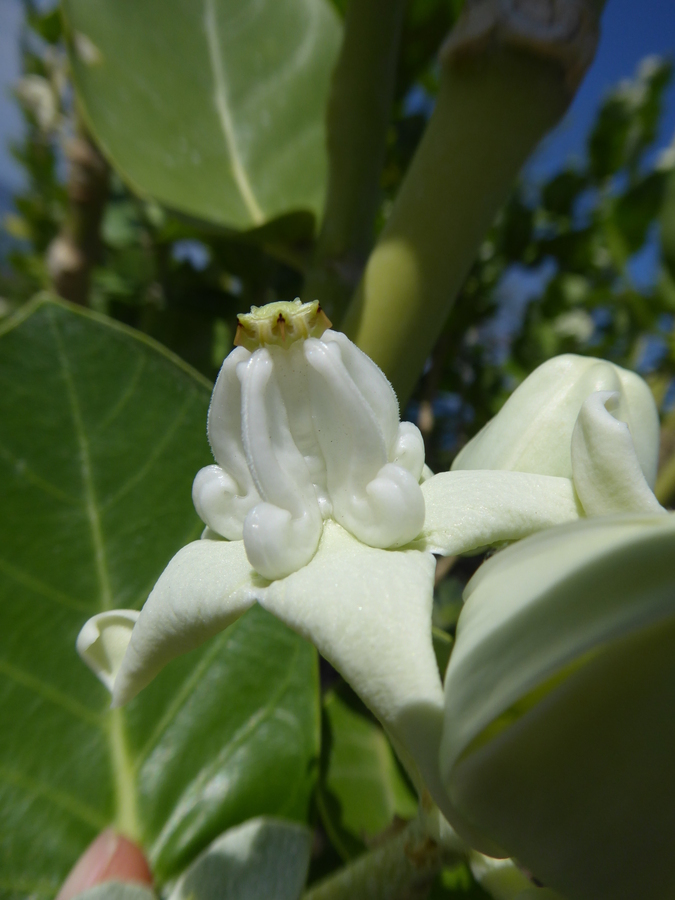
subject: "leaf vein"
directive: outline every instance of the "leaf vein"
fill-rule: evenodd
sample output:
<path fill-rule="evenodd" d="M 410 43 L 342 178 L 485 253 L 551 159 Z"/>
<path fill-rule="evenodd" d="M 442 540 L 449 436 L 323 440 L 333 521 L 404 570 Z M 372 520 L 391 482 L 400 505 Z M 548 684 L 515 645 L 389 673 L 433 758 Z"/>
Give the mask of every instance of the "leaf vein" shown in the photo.
<path fill-rule="evenodd" d="M 216 640 L 210 650 L 205 654 L 186 680 L 167 709 L 164 715 L 160 720 L 150 737 L 137 756 L 136 765 L 136 771 L 138 771 L 180 710 L 185 704 L 196 689 L 203 674 L 208 668 L 219 653 L 225 649 L 232 639 L 232 633 L 228 634 L 229 629 L 225 629 L 226 638 L 223 645 L 220 640 Z M 236 588 L 234 592 L 240 588 Z"/>
<path fill-rule="evenodd" d="M 96 431 L 102 431 L 108 427 L 121 413 L 124 408 L 132 397 L 146 364 L 146 357 L 139 353 L 137 359 L 136 367 L 129 380 L 129 381 L 121 395 L 108 413 L 98 425 Z"/>
<path fill-rule="evenodd" d="M 0 558 L 0 572 L 37 594 L 78 613 L 87 614 L 91 611 L 85 603 L 80 602 L 56 589 L 39 579 L 6 561 Z"/>
<path fill-rule="evenodd" d="M 238 145 L 230 105 L 217 28 L 214 0 L 204 0 L 204 29 L 208 50 L 209 60 L 214 81 L 214 101 L 221 129 L 229 155 L 232 174 L 246 208 L 255 224 L 263 224 L 264 215 L 253 191 Z"/>
<path fill-rule="evenodd" d="M 112 595 L 106 557 L 102 530 L 93 477 L 90 448 L 68 358 L 52 312 L 50 316 L 58 354 L 79 450 L 85 507 L 91 533 L 100 592 L 100 605 L 102 610 L 112 609 Z"/>
<path fill-rule="evenodd" d="M 110 823 L 95 810 L 80 801 L 67 792 L 55 789 L 14 769 L 0 765 L 0 779 L 11 786 L 19 788 L 36 799 L 43 798 L 98 831 L 104 830 Z"/>
<path fill-rule="evenodd" d="M 49 310 L 50 320 L 79 448 L 86 510 L 90 528 L 100 595 L 101 610 L 112 609 L 112 595 L 102 528 L 94 483 L 89 443 L 67 354 L 56 322 L 54 310 Z M 111 718 L 111 726 L 108 730 L 108 744 L 117 801 L 116 815 L 118 828 L 133 837 L 140 837 L 140 828 L 137 807 L 136 787 L 133 778 L 133 767 L 130 761 L 123 716 L 120 711 L 115 711 Z"/>
<path fill-rule="evenodd" d="M 21 685 L 56 706 L 62 709 L 72 716 L 88 724 L 99 728 L 103 725 L 101 716 L 83 704 L 38 678 L 11 663 L 5 659 L 0 659 L 0 674 L 17 684 Z"/>
<path fill-rule="evenodd" d="M 289 685 L 300 650 L 300 645 L 296 641 L 293 657 L 288 666 L 286 674 L 266 704 L 258 709 L 242 724 L 210 766 L 202 769 L 197 777 L 187 785 L 180 798 L 176 803 L 172 814 L 166 822 L 160 833 L 154 842 L 150 855 L 151 860 L 157 858 L 165 841 L 169 838 L 176 823 L 182 820 L 187 810 L 202 798 L 204 785 L 211 777 L 213 772 L 222 769 L 234 754 L 265 721 L 272 713 L 278 701 Z"/>
<path fill-rule="evenodd" d="M 150 470 L 171 440 L 184 419 L 191 404 L 193 398 L 189 397 L 184 402 L 178 413 L 161 438 L 156 444 L 143 465 L 131 476 L 124 483 L 118 490 L 101 505 L 101 511 L 107 510 L 112 507 L 138 483 L 139 483 Z"/>
<path fill-rule="evenodd" d="M 62 501 L 74 505 L 79 505 L 79 500 L 72 497 L 58 487 L 42 477 L 34 471 L 26 462 L 15 455 L 6 447 L 0 443 L 0 455 L 14 470 L 14 472 L 24 478 L 41 491 Z"/>

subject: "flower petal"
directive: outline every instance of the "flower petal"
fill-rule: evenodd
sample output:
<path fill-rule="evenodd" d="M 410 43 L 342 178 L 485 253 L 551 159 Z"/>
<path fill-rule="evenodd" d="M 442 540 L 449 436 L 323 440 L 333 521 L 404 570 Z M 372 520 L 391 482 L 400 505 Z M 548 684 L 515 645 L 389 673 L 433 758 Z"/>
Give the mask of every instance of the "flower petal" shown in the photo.
<path fill-rule="evenodd" d="M 322 529 L 322 517 L 316 493 L 306 461 L 294 443 L 280 389 L 275 377 L 272 354 L 265 347 L 255 351 L 249 360 L 237 367 L 242 386 L 242 434 L 249 467 L 263 501 L 248 512 L 243 529 L 243 538 L 248 558 L 257 572 L 269 579 L 284 577 L 309 562 L 317 548 Z"/>
<path fill-rule="evenodd" d="M 596 392 L 583 403 L 573 432 L 571 448 L 574 485 L 587 517 L 623 512 L 644 513 L 665 513 L 649 486 L 640 464 L 628 425 L 611 414 L 619 409 L 620 395 L 613 392 Z"/>
<path fill-rule="evenodd" d="M 208 413 L 208 434 L 211 447 L 218 466 L 211 465 L 198 472 L 193 487 L 193 501 L 199 517 L 213 530 L 230 540 L 241 540 L 243 522 L 248 511 L 259 502 L 260 498 L 249 472 L 242 441 L 241 426 L 241 387 L 237 374 L 237 366 L 251 358 L 250 352 L 242 347 L 237 347 L 225 359 L 215 385 Z"/>
<path fill-rule="evenodd" d="M 424 528 L 421 537 L 413 544 L 443 555 L 463 554 L 506 541 L 515 541 L 542 529 L 577 519 L 581 513 L 571 481 L 567 478 L 497 470 L 458 470 L 435 475 L 422 483 L 426 512 Z"/>
<path fill-rule="evenodd" d="M 638 457 L 649 484 L 653 486 L 656 473 L 659 431 L 658 414 L 649 386 L 635 373 L 600 359 L 564 354 L 547 361 L 530 374 L 514 392 L 499 412 L 459 453 L 452 465 L 452 470 L 475 469 L 498 469 L 536 473 L 572 478 L 570 440 L 581 405 L 595 391 L 613 391 L 620 395 L 619 418 L 629 423 L 633 433 Z"/>
<path fill-rule="evenodd" d="M 497 554 L 480 568 L 466 587 L 455 646 L 446 675 L 446 724 L 444 738 L 444 767 L 448 772 L 476 736 L 523 696 L 585 654 L 637 626 L 644 627 L 672 610 L 672 590 L 648 591 L 649 581 L 663 581 L 663 565 L 655 573 L 638 564 L 650 552 L 665 557 L 663 547 L 672 549 L 675 533 L 675 516 L 616 516 L 584 520 L 538 534 Z M 621 563 L 623 589 L 611 584 L 618 559 Z M 624 573 L 632 564 L 635 559 L 634 573 L 629 583 Z"/>
<path fill-rule="evenodd" d="M 310 393 L 314 423 L 319 443 L 326 462 L 328 487 L 333 506 L 333 515 L 339 523 L 362 541 L 373 547 L 384 548 L 405 545 L 421 531 L 424 518 L 424 504 L 418 482 L 421 469 L 414 477 L 407 468 L 388 462 L 388 451 L 382 426 L 342 359 L 339 344 L 309 339 L 304 346 L 306 358 L 313 371 L 310 383 Z"/>
<path fill-rule="evenodd" d="M 439 794 L 438 757 L 442 688 L 431 639 L 431 613 L 435 564 L 431 554 L 413 550 L 382 550 L 365 546 L 334 522 L 325 522 L 324 533 L 316 556 L 305 568 L 260 591 L 259 603 L 309 640 L 342 675 L 393 736 L 398 747 L 404 747 L 405 755 L 413 758 L 437 803 Z"/>
<path fill-rule="evenodd" d="M 80 656 L 108 690 L 112 692 L 114 682 L 130 640 L 133 628 L 140 614 L 137 610 L 109 610 L 96 615 L 85 623 L 77 637 L 76 648 Z"/>
<path fill-rule="evenodd" d="M 439 750 L 443 717 L 443 691 L 432 643 L 431 620 L 435 566 L 432 554 L 413 549 L 383 550 L 365 546 L 332 520 L 326 523 L 317 553 L 307 566 L 283 579 L 271 583 L 261 578 L 249 565 L 243 543 L 207 539 L 187 545 L 171 560 L 149 597 L 134 628 L 116 679 L 113 666 L 107 683 L 113 689 L 113 706 L 121 706 L 133 698 L 171 659 L 190 650 L 228 626 L 256 601 L 315 645 L 330 663 L 341 673 L 386 728 L 419 787 L 426 786 L 442 811 L 447 802 L 439 771 Z M 139 615 L 123 611 L 115 616 Z M 83 631 L 93 630 L 91 621 Z"/>
<path fill-rule="evenodd" d="M 155 677 L 164 665 L 177 656 L 196 647 L 231 624 L 255 602 L 258 586 L 265 583 L 251 568 L 241 541 L 233 542 L 205 540 L 190 543 L 176 554 L 160 577 L 144 606 L 132 633 L 129 645 L 114 683 L 112 706 L 121 706 L 130 700 Z"/>
<path fill-rule="evenodd" d="M 441 761 L 448 792 L 457 810 L 449 819 L 462 836 L 485 853 L 512 855 L 565 896 L 589 899 L 673 896 L 674 880 L 669 855 L 652 852 L 664 834 L 672 833 L 675 781 L 670 774 L 674 726 L 670 712 L 675 691 L 675 601 L 672 572 L 675 543 L 675 515 L 619 515 L 585 520 L 537 534 L 496 555 L 479 570 L 467 587 L 453 652 L 445 679 L 446 705 Z M 635 854 L 646 864 L 635 868 Z M 646 872 L 651 888 L 642 890 Z"/>

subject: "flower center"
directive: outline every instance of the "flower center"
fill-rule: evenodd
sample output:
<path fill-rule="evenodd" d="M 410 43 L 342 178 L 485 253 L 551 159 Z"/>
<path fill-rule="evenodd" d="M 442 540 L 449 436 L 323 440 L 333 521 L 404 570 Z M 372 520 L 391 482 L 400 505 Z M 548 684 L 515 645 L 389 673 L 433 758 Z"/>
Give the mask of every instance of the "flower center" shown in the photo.
<path fill-rule="evenodd" d="M 381 370 L 344 335 L 331 330 L 317 302 L 306 304 L 274 303 L 239 317 L 238 345 L 225 360 L 214 389 L 208 419 L 209 440 L 217 463 L 198 472 L 192 494 L 198 514 L 211 530 L 230 540 L 242 539 L 251 565 L 263 576 L 272 580 L 289 574 L 307 564 L 317 550 L 325 519 L 331 517 L 365 544 L 386 549 L 406 544 L 420 533 L 424 518 L 424 503 L 419 483 L 424 462 L 424 445 L 417 427 L 400 421 L 396 395 Z"/>
<path fill-rule="evenodd" d="M 265 345 L 276 345 L 288 348 L 293 342 L 311 337 L 319 338 L 325 331 L 331 327 L 331 323 L 321 308 L 318 301 L 303 303 L 298 299 L 291 302 L 284 301 L 271 303 L 261 307 L 252 307 L 250 313 L 237 315 L 238 325 L 234 342 L 235 347 L 242 346 L 251 351 Z"/>

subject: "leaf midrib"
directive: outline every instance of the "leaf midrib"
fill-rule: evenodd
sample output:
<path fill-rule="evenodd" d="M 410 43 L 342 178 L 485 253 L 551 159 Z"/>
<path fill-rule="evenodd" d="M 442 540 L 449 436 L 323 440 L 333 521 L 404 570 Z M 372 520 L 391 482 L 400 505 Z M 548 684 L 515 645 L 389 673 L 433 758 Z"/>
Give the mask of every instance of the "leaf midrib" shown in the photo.
<path fill-rule="evenodd" d="M 80 404 L 69 361 L 53 309 L 48 309 L 49 316 L 79 451 L 85 511 L 91 534 L 99 592 L 99 607 L 102 612 L 112 609 L 112 593 L 106 551 L 93 476 L 89 442 L 83 420 Z M 139 840 L 141 835 L 134 770 L 128 746 L 124 715 L 121 710 L 113 710 L 108 720 L 107 734 L 116 802 L 115 824 L 119 830 L 130 838 Z"/>
<path fill-rule="evenodd" d="M 204 0 L 204 30 L 208 51 L 209 62 L 214 83 L 214 102 L 218 119 L 228 153 L 233 177 L 247 211 L 256 225 L 262 224 L 265 217 L 255 195 L 244 164 L 236 137 L 234 122 L 230 105 L 220 43 L 218 37 L 217 24 L 213 0 Z"/>

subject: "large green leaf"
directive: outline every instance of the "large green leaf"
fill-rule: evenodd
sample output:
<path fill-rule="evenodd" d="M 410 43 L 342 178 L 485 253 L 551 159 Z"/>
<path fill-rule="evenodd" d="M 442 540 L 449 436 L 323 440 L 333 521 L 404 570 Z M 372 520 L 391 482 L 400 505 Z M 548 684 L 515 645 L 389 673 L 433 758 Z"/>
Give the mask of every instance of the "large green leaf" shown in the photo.
<path fill-rule="evenodd" d="M 135 189 L 185 213 L 237 229 L 255 228 L 274 218 L 296 210 L 321 211 L 326 181 L 325 117 L 330 77 L 339 47 L 341 28 L 337 14 L 325 0 L 62 0 L 69 31 L 73 77 L 88 124 L 107 156 Z"/>
<path fill-rule="evenodd" d="M 187 870 L 172 890 L 169 900 L 222 900 L 227 897 L 236 900 L 298 900 L 305 882 L 310 859 L 312 832 L 306 827 L 281 820 L 261 817 L 230 829 L 212 843 Z"/>
<path fill-rule="evenodd" d="M 156 896 L 152 890 L 142 885 L 133 883 L 125 883 L 117 881 L 108 881 L 88 889 L 77 895 L 76 900 L 156 900 Z"/>
<path fill-rule="evenodd" d="M 165 350 L 119 325 L 53 301 L 43 299 L 0 333 L 0 692 L 0 897 L 50 896 L 84 847 L 111 822 L 145 846 L 160 882 L 179 871 L 225 828 L 257 815 L 272 814 L 302 821 L 306 815 L 318 745 L 316 651 L 257 606 L 216 640 L 170 665 L 128 709 L 108 713 L 108 694 L 76 656 L 73 643 L 85 619 L 102 608 L 139 606 L 171 555 L 202 529 L 191 505 L 190 488 L 195 471 L 210 459 L 204 429 L 210 386 Z"/>
<path fill-rule="evenodd" d="M 319 804 L 324 824 L 335 846 L 343 857 L 348 858 L 359 854 L 369 841 L 387 828 L 396 816 L 405 819 L 414 817 L 417 812 L 417 801 L 399 769 L 395 755 L 382 729 L 359 704 L 352 694 L 346 688 L 342 693 L 335 690 L 326 695 L 324 702 L 325 757 L 319 795 Z"/>

